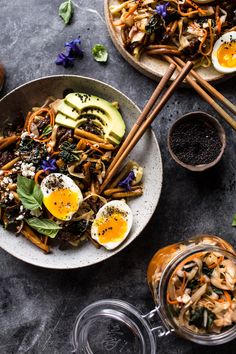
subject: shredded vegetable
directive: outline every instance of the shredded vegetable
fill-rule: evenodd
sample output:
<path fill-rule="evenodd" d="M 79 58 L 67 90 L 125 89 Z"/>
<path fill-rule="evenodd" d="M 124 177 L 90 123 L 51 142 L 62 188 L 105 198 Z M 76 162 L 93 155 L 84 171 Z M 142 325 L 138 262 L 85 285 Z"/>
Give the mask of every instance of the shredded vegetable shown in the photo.
<path fill-rule="evenodd" d="M 196 66 L 202 66 L 206 67 L 211 65 L 211 55 L 214 43 L 219 37 L 223 33 L 235 27 L 236 23 L 235 13 L 236 9 L 236 3 L 227 1 L 213 1 L 209 2 L 189 0 L 165 0 L 161 1 L 147 0 L 131 0 L 129 1 L 124 1 L 119 4 L 112 3 L 110 10 L 114 27 L 120 34 L 124 46 L 128 52 L 138 59 L 144 53 L 151 55 L 161 55 L 165 54 L 179 56 L 184 60 L 193 60 Z"/>

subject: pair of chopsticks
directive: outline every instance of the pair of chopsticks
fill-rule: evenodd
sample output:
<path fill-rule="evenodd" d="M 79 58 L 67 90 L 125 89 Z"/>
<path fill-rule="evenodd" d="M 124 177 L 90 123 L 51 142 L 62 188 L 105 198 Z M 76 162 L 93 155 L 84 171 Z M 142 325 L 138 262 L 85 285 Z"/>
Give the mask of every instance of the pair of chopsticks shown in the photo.
<path fill-rule="evenodd" d="M 230 124 L 233 129 L 236 130 L 236 121 L 206 92 L 207 90 L 211 95 L 217 99 L 226 107 L 233 113 L 236 114 L 236 106 L 225 97 L 210 84 L 200 76 L 197 72 L 192 69 L 190 73 L 186 78 L 187 83 L 194 88 L 194 89 L 207 103 L 211 105 L 220 116 L 229 124 Z M 176 65 L 178 71 L 181 71 L 185 64 L 180 58 L 175 57 L 163 56 L 167 62 L 171 64 L 171 63 Z M 204 91 L 203 87 L 204 87 L 206 91 Z"/>
<path fill-rule="evenodd" d="M 160 96 L 167 83 L 176 69 L 176 63 L 171 63 L 169 67 L 161 80 L 157 86 L 151 97 L 129 133 L 127 137 L 121 146 L 108 169 L 106 174 L 105 179 L 100 188 L 100 193 L 103 191 L 121 165 L 124 160 L 128 155 L 133 148 L 137 143 L 156 117 L 160 112 L 166 103 L 173 94 L 175 90 L 178 86 L 186 77 L 189 73 L 193 66 L 193 62 L 187 62 L 180 70 L 179 74 L 166 91 L 160 99 L 156 106 L 154 107 L 155 103 Z"/>

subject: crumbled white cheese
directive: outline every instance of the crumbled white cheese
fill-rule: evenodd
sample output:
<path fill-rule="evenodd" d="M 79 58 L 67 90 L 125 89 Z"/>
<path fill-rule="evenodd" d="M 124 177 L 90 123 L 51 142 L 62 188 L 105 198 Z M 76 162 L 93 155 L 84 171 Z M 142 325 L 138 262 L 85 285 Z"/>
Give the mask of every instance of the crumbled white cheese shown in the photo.
<path fill-rule="evenodd" d="M 22 176 L 27 177 L 34 177 L 35 173 L 35 166 L 33 166 L 33 163 L 25 163 L 23 162 L 21 166 L 21 170 Z"/>
<path fill-rule="evenodd" d="M 3 183 L 6 184 L 12 183 L 13 182 L 11 178 L 9 177 L 4 177 L 3 179 Z"/>
<path fill-rule="evenodd" d="M 3 175 L 4 173 L 4 171 L 2 170 L 0 170 L 0 175 Z"/>
<path fill-rule="evenodd" d="M 20 221 L 24 219 L 24 215 L 21 214 L 15 218 L 17 219 L 15 220 Z"/>
<path fill-rule="evenodd" d="M 14 196 L 12 192 L 11 191 L 8 195 L 9 200 L 13 200 L 14 198 Z"/>

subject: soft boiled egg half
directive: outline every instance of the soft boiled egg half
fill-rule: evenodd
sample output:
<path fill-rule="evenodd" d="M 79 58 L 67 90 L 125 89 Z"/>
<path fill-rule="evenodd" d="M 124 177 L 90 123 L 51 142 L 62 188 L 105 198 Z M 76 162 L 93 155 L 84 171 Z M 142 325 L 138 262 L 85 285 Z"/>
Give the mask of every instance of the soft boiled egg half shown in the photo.
<path fill-rule="evenodd" d="M 236 71 L 236 31 L 233 31 L 226 33 L 217 40 L 213 48 L 212 55 L 212 62 L 216 70 L 223 73 L 231 73 L 235 71 Z"/>
<path fill-rule="evenodd" d="M 57 173 L 52 173 L 43 179 L 40 186 L 43 194 L 43 202 L 48 211 L 55 217 L 60 220 L 70 220 L 75 212 L 79 209 L 79 207 L 83 200 L 83 197 L 80 189 L 74 182 L 71 178 L 63 174 Z"/>
<path fill-rule="evenodd" d="M 133 220 L 133 216 L 131 210 L 128 205 L 124 202 L 119 200 L 113 200 L 104 205 L 102 208 L 100 208 L 92 225 L 91 230 L 91 237 L 95 240 L 101 245 L 107 249 L 111 250 L 119 246 L 126 238 L 131 228 Z"/>

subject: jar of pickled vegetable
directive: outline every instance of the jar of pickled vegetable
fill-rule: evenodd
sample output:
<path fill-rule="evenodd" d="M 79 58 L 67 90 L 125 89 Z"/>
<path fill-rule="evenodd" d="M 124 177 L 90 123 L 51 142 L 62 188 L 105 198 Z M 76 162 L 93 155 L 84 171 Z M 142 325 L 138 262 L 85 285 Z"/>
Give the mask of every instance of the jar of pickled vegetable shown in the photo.
<path fill-rule="evenodd" d="M 155 254 L 150 262 L 147 274 L 148 282 L 150 287 L 158 310 L 167 328 L 192 341 L 201 344 L 210 345 L 221 344 L 231 340 L 236 337 L 236 253 L 232 246 L 224 240 L 216 236 L 202 235 L 186 242 L 182 242 L 167 246 L 161 249 Z"/>
<path fill-rule="evenodd" d="M 74 353 L 81 354 L 93 353 L 100 354 L 115 354 L 119 353 L 152 354 L 156 353 L 157 338 L 168 335 L 173 332 L 189 340 L 199 344 L 210 345 L 222 344 L 236 338 L 236 253 L 233 247 L 224 240 L 216 236 L 202 235 L 190 240 L 170 245 L 159 250 L 150 261 L 147 273 L 148 282 L 151 289 L 156 307 L 152 311 L 145 315 L 132 305 L 123 301 L 112 299 L 99 301 L 88 306 L 77 317 L 73 333 Z"/>

